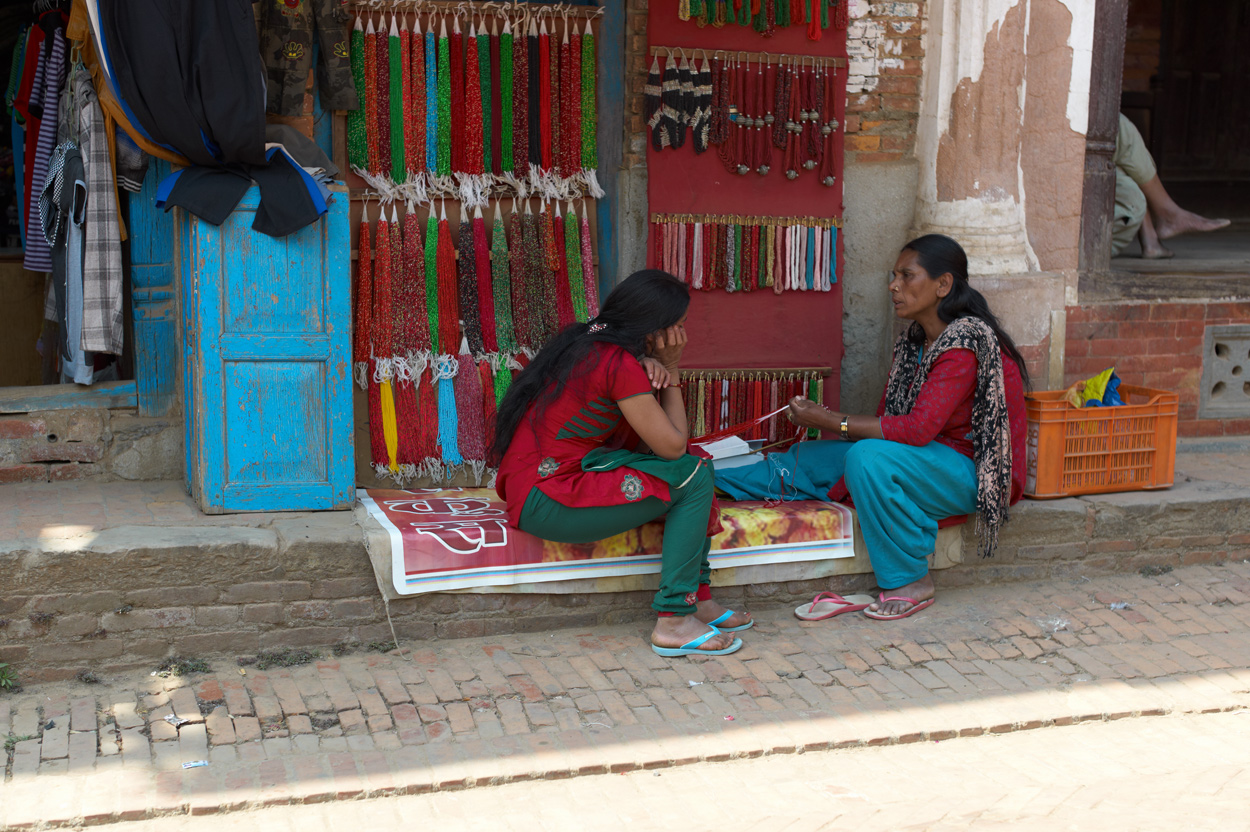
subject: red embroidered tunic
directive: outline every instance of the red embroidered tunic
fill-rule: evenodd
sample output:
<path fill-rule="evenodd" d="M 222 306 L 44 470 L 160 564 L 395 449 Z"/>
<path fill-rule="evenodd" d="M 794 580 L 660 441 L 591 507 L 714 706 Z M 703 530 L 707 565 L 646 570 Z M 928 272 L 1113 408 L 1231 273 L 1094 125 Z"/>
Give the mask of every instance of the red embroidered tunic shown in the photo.
<path fill-rule="evenodd" d="M 876 413 L 885 439 L 915 446 L 924 446 L 935 440 L 970 458 L 975 455 L 971 436 L 973 407 L 978 363 L 974 353 L 966 349 L 950 349 L 936 359 L 910 413 L 899 416 L 884 416 L 885 398 L 884 391 Z M 1027 419 L 1020 369 L 1006 352 L 1002 352 L 1005 396 L 1012 440 L 1012 491 L 1010 503 L 1014 505 L 1022 497 L 1026 474 Z M 830 500 L 843 501 L 848 496 L 844 483 L 840 480 L 830 492 Z"/>
<path fill-rule="evenodd" d="M 568 507 L 592 507 L 618 505 L 654 496 L 667 501 L 670 497 L 668 483 L 649 474 L 626 467 L 608 471 L 583 472 L 581 462 L 589 452 L 599 447 L 632 449 L 640 441 L 619 410 L 619 401 L 652 392 L 650 381 L 640 362 L 619 346 L 598 343 L 588 361 L 596 361 L 593 367 L 579 378 L 571 380 L 563 393 L 536 418 L 534 405 L 521 421 L 500 465 L 495 490 L 507 504 L 509 520 L 518 529 L 522 510 L 532 488 L 536 488 L 557 502 Z"/>

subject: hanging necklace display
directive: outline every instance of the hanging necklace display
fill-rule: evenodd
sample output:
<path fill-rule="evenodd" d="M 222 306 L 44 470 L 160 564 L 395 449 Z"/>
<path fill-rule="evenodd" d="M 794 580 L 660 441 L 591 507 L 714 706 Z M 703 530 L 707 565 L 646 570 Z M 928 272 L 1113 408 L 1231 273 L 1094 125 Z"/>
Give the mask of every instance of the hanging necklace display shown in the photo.
<path fill-rule="evenodd" d="M 792 62 L 787 68 L 788 84 L 790 90 L 786 125 L 785 172 L 787 179 L 794 180 L 799 176 L 800 162 L 799 158 L 802 127 L 800 118 L 803 78 Z"/>
<path fill-rule="evenodd" d="M 836 68 L 830 67 L 825 74 L 825 89 L 820 120 L 820 139 L 822 144 L 821 161 L 819 176 L 822 184 L 829 187 L 834 186 L 836 181 L 834 160 L 836 139 L 839 122 L 834 114 L 837 76 Z"/>
<path fill-rule="evenodd" d="M 806 86 L 806 117 L 803 136 L 803 166 L 805 170 L 813 170 L 818 167 L 824 146 L 820 129 L 820 119 L 823 112 L 824 82 L 822 71 L 819 67 L 813 66 L 808 68 L 808 80 Z"/>
<path fill-rule="evenodd" d="M 772 37 L 776 29 L 804 25 L 808 39 L 816 41 L 821 39 L 824 31 L 832 25 L 844 31 L 848 24 L 848 0 L 679 0 L 677 14 L 678 19 L 684 21 L 693 20 L 700 28 L 710 24 L 718 29 L 731 22 L 749 28 L 764 37 Z M 837 7 L 831 16 L 830 6 Z"/>
<path fill-rule="evenodd" d="M 691 124 L 692 142 L 696 153 L 701 154 L 707 150 L 709 142 L 713 90 L 712 83 L 712 69 L 705 53 L 702 63 L 694 77 L 694 113 Z"/>
<path fill-rule="evenodd" d="M 683 52 L 682 58 L 677 70 L 677 93 L 675 100 L 673 119 L 674 123 L 672 142 L 674 150 L 684 146 L 688 130 L 693 120 L 694 100 L 694 89 L 693 74 L 688 57 Z"/>
<path fill-rule="evenodd" d="M 662 106 L 662 79 L 658 56 L 653 56 L 646 84 L 644 88 L 644 116 L 647 129 L 650 134 L 653 148 L 657 151 L 662 150 L 669 143 L 662 138 L 661 130 Z"/>
<path fill-rule="evenodd" d="M 754 108 L 753 133 L 752 144 L 755 149 L 755 160 L 754 169 L 761 176 L 767 175 L 771 166 L 771 127 L 774 121 L 774 116 L 768 109 L 766 90 L 767 84 L 767 61 L 761 60 L 757 63 L 756 100 Z"/>
<path fill-rule="evenodd" d="M 368 102 L 365 78 L 365 45 L 364 30 L 358 14 L 350 36 L 350 57 L 354 84 L 357 91 L 358 100 L 363 103 L 359 108 L 348 112 L 347 119 L 348 159 L 351 166 L 357 169 L 368 169 L 368 139 L 366 125 Z"/>

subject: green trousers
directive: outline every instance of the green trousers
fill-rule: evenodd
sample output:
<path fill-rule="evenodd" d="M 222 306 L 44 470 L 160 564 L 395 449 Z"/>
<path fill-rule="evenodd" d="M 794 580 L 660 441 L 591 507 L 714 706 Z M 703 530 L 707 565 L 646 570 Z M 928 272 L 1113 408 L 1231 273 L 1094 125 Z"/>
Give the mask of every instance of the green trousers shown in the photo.
<path fill-rule="evenodd" d="M 1139 186 L 1154 178 L 1157 172 L 1155 164 L 1138 129 L 1128 118 L 1121 113 L 1115 153 L 1113 159 L 1116 169 L 1115 203 L 1112 232 L 1113 236 L 1112 257 L 1117 256 L 1132 243 L 1142 224 L 1148 208 L 1146 198 Z"/>
<path fill-rule="evenodd" d="M 686 615 L 695 612 L 694 596 L 700 583 L 710 583 L 710 568 L 708 560 L 710 541 L 706 533 L 714 495 L 714 479 L 710 465 L 702 465 L 684 486 L 670 486 L 670 500 L 648 497 L 634 503 L 599 507 L 570 507 L 562 505 L 535 488 L 527 498 L 520 519 L 521 530 L 546 540 L 567 543 L 586 543 L 601 540 L 639 527 L 650 521 L 664 517 L 660 587 L 651 606 L 657 611 Z"/>

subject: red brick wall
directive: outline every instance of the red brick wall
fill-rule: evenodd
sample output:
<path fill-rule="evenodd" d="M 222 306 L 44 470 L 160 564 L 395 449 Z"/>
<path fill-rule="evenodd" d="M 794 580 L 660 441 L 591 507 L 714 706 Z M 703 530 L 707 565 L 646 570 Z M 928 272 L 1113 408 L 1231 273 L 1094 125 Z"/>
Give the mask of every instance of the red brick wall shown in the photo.
<path fill-rule="evenodd" d="M 1205 327 L 1213 325 L 1250 323 L 1250 303 L 1126 303 L 1067 308 L 1065 383 L 1069 385 L 1114 365 L 1124 383 L 1180 393 L 1178 434 L 1182 436 L 1250 435 L 1250 419 L 1198 419 L 1197 415 L 1202 368 Z"/>
<path fill-rule="evenodd" d="M 923 58 L 924 2 L 875 2 L 870 4 L 864 0 L 846 0 L 850 5 L 851 24 L 847 31 L 849 61 L 848 70 L 845 154 L 847 163 L 896 161 L 914 155 Z"/>

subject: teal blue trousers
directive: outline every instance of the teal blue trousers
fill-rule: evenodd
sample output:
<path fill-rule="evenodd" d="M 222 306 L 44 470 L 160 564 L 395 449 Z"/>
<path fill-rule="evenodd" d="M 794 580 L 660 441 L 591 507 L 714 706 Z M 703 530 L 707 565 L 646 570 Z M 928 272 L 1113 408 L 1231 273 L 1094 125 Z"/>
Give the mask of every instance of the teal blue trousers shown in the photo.
<path fill-rule="evenodd" d="M 800 442 L 784 453 L 773 454 L 753 465 L 715 470 L 716 486 L 736 500 L 826 500 L 828 492 L 842 477 L 852 497 L 877 581 L 882 590 L 894 589 L 923 578 L 929 570 L 928 557 L 934 551 L 939 519 L 976 512 L 977 486 L 974 461 L 936 441 L 920 448 L 886 440 L 870 439 L 852 443 L 836 440 Z"/>

